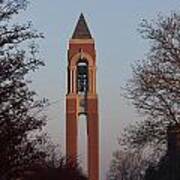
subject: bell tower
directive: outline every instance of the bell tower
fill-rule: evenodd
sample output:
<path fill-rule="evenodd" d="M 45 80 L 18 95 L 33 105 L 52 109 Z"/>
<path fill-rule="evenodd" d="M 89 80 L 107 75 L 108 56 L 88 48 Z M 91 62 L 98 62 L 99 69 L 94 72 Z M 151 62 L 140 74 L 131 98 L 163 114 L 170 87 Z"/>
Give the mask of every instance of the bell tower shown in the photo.
<path fill-rule="evenodd" d="M 83 114 L 87 117 L 87 127 L 88 161 L 88 176 L 89 180 L 99 180 L 99 133 L 98 110 L 98 97 L 96 91 L 96 56 L 95 43 L 92 37 L 84 17 L 81 13 L 74 32 L 71 39 L 69 41 L 68 57 L 67 78 L 68 83 L 66 99 L 66 151 L 67 157 L 71 158 L 76 164 L 76 159 L 78 156 L 77 147 L 78 141 L 77 143 L 78 125 L 78 120 L 80 115 Z"/>

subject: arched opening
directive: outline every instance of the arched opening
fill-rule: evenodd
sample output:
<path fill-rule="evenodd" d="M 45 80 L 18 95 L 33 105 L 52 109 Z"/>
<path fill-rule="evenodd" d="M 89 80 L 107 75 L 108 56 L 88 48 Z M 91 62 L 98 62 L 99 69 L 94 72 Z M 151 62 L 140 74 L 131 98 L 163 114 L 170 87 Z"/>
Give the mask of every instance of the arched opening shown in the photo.
<path fill-rule="evenodd" d="M 78 128 L 78 159 L 83 170 L 83 172 L 87 174 L 88 170 L 88 149 L 87 144 L 88 146 L 87 137 L 87 116 L 85 114 L 81 114 L 79 117 Z"/>
<path fill-rule="evenodd" d="M 88 64 L 86 60 L 84 59 L 80 59 L 77 64 L 77 93 L 80 95 L 86 95 L 88 91 Z"/>

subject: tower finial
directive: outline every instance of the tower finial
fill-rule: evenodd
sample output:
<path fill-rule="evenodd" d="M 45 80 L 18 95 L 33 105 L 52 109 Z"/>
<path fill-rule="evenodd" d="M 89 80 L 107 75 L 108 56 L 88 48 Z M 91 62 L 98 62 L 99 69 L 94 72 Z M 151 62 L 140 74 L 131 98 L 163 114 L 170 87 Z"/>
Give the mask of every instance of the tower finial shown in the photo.
<path fill-rule="evenodd" d="M 81 12 L 79 19 L 76 26 L 75 30 L 73 34 L 72 39 L 92 39 L 92 37 L 87 24 L 85 19 L 83 13 Z"/>

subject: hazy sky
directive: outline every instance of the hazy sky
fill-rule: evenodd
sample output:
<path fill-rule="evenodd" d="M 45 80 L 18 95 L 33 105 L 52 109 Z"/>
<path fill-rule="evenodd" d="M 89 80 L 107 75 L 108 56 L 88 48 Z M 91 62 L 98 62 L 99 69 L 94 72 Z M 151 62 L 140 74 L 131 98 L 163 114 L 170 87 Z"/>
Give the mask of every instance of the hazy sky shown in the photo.
<path fill-rule="evenodd" d="M 48 113 L 48 129 L 54 140 L 62 145 L 62 149 L 64 149 L 65 131 L 65 121 L 64 114 L 66 87 L 67 45 L 75 27 L 78 18 L 81 12 L 83 12 L 87 20 L 92 34 L 96 41 L 97 57 L 98 90 L 99 98 L 101 143 L 101 155 L 102 163 L 101 170 L 104 178 L 113 150 L 117 149 L 117 138 L 124 126 L 138 118 L 129 102 L 128 104 L 121 96 L 121 87 L 131 75 L 131 69 L 130 65 L 137 60 L 142 58 L 147 51 L 148 47 L 148 43 L 141 39 L 137 31 L 138 24 L 142 18 L 151 19 L 155 18 L 160 11 L 164 14 L 168 14 L 173 10 L 179 11 L 180 0 L 74 0 L 31 0 L 30 6 L 26 12 L 21 14 L 19 20 L 32 20 L 35 28 L 44 33 L 46 38 L 41 43 L 41 47 L 42 55 L 45 59 L 46 67 L 41 69 L 37 74 L 32 76 L 33 82 L 33 88 L 37 90 L 40 96 L 48 97 L 51 101 L 56 103 L 47 109 Z"/>

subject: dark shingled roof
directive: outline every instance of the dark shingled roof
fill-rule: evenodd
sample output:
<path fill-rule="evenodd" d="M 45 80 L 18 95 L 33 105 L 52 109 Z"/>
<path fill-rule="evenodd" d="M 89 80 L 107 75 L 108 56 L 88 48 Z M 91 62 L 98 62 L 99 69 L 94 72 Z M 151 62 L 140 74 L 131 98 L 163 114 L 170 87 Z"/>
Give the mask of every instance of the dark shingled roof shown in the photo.
<path fill-rule="evenodd" d="M 73 34 L 72 39 L 92 39 L 92 37 L 86 22 L 84 17 L 82 13 L 81 14 L 77 23 L 75 30 Z"/>

